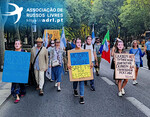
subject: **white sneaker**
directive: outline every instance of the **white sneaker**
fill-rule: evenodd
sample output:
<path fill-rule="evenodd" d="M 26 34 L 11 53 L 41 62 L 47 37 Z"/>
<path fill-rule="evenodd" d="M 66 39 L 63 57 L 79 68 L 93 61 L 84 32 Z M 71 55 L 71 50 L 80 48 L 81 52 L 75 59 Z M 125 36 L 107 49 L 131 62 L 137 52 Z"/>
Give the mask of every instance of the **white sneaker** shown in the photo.
<path fill-rule="evenodd" d="M 123 97 L 122 96 L 121 90 L 118 94 L 119 97 Z"/>
<path fill-rule="evenodd" d="M 122 87 L 121 91 L 122 95 L 125 95 L 125 91 Z"/>
<path fill-rule="evenodd" d="M 55 87 L 59 86 L 58 85 L 57 81 L 55 84 Z"/>
<path fill-rule="evenodd" d="M 134 79 L 133 81 L 133 85 L 136 85 L 136 83 Z"/>
<path fill-rule="evenodd" d="M 61 89 L 59 85 L 57 90 L 60 91 L 61 91 Z"/>
<path fill-rule="evenodd" d="M 134 80 L 137 85 L 139 83 L 135 80 Z"/>

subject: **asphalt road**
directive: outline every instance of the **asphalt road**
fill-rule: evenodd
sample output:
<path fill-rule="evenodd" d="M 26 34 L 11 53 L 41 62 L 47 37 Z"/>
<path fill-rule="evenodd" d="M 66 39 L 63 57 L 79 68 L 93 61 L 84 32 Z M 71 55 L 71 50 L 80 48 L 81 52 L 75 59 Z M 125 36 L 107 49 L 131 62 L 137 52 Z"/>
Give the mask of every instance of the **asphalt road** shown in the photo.
<path fill-rule="evenodd" d="M 103 59 L 101 66 L 101 72 L 99 77 L 95 77 L 95 85 L 96 91 L 94 92 L 91 91 L 89 85 L 85 87 L 85 104 L 83 105 L 82 106 L 79 102 L 79 97 L 74 97 L 73 95 L 72 82 L 70 82 L 67 74 L 63 77 L 62 82 L 62 90 L 61 92 L 57 92 L 57 90 L 54 86 L 54 82 L 52 83 L 45 79 L 44 93 L 46 93 L 42 97 L 38 95 L 38 93 L 34 88 L 30 87 L 27 88 L 27 93 L 25 97 L 21 99 L 20 103 L 16 104 L 13 103 L 14 99 L 11 97 L 1 106 L 0 107 L 0 117 L 143 117 L 150 116 L 150 109 L 149 111 L 150 105 L 150 72 L 144 68 L 141 68 L 139 72 L 138 78 L 137 80 L 139 84 L 135 86 L 132 85 L 132 81 L 129 81 L 126 87 L 125 86 L 126 95 L 122 97 L 117 97 L 118 90 L 116 85 L 114 85 L 113 80 L 113 70 L 110 69 L 110 65 L 106 62 Z M 107 80 L 106 82 L 103 78 L 104 76 Z"/>

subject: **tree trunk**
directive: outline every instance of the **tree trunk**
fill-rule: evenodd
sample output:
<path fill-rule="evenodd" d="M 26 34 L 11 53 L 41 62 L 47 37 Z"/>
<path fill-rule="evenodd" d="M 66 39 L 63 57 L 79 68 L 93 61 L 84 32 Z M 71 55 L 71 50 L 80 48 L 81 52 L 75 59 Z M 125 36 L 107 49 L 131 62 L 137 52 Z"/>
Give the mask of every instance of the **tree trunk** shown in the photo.
<path fill-rule="evenodd" d="M 2 19 L 0 16 L 0 70 L 3 69 L 4 57 L 5 46 L 4 37 L 4 26 L 1 21 L 2 21 Z"/>
<path fill-rule="evenodd" d="M 4 18 L 2 15 L 2 9 L 0 6 L 0 70 L 2 70 L 3 69 L 4 59 L 5 46 L 4 37 L 4 26 L 6 22 L 7 18 L 6 15 Z M 5 12 L 9 11 L 8 10 L 8 2 L 11 0 L 4 0 L 0 1 L 1 6 L 3 6 L 4 13 Z"/>
<path fill-rule="evenodd" d="M 16 24 L 15 27 L 15 38 L 20 40 L 20 35 L 19 28 L 19 24 Z"/>
<path fill-rule="evenodd" d="M 14 24 L 15 34 L 14 38 L 17 39 L 21 40 L 20 39 L 19 26 L 19 22 L 16 24 Z M 14 22 L 15 22 L 16 18 L 15 20 L 15 16 L 13 16 Z M 15 41 L 15 40 L 14 39 L 14 41 Z"/>
<path fill-rule="evenodd" d="M 34 36 L 32 27 L 32 23 L 31 26 L 31 45 L 33 48 L 34 44 Z"/>

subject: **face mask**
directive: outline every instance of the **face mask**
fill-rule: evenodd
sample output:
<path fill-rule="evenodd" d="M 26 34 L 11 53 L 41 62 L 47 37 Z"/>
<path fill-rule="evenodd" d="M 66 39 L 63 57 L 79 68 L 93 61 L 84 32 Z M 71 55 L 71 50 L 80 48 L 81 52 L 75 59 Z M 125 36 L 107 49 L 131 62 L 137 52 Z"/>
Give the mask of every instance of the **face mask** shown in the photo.
<path fill-rule="evenodd" d="M 16 41 L 15 44 L 15 49 L 20 49 L 21 47 L 20 41 Z"/>
<path fill-rule="evenodd" d="M 123 43 L 121 42 L 117 44 L 119 45 L 117 46 L 119 50 L 122 50 L 124 47 Z"/>

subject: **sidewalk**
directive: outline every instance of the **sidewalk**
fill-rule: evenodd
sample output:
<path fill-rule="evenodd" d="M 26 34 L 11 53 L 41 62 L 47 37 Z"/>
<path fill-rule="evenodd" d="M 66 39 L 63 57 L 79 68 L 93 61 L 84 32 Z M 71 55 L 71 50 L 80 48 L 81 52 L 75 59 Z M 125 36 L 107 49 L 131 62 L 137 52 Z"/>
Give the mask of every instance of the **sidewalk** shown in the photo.
<path fill-rule="evenodd" d="M 6 83 L 2 82 L 2 72 L 0 72 L 0 107 L 2 105 L 9 96 L 11 91 L 10 92 L 11 84 L 12 83 Z"/>

